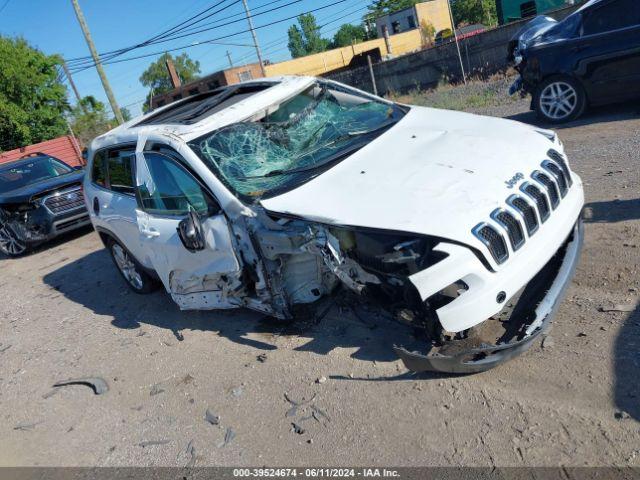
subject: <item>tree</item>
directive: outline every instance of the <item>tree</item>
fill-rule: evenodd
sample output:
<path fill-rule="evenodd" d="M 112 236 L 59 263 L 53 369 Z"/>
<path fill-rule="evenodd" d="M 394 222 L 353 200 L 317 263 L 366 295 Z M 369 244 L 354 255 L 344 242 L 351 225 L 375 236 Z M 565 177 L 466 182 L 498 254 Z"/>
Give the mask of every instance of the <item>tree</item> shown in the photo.
<path fill-rule="evenodd" d="M 122 107 L 120 108 L 123 119 L 126 122 L 132 119 L 132 116 L 128 108 L 124 107 Z M 114 119 L 113 118 L 111 122 L 114 124 L 117 124 L 116 120 Z"/>
<path fill-rule="evenodd" d="M 67 92 L 65 87 L 58 79 L 58 68 L 61 64 L 61 58 L 57 56 L 49 56 L 32 47 L 23 39 L 12 39 L 0 36 L 0 110 L 0 150 L 8 150 L 47 140 L 66 134 L 67 130 L 64 114 L 68 109 Z"/>
<path fill-rule="evenodd" d="M 88 146 L 94 138 L 106 132 L 112 128 L 112 125 L 117 125 L 117 122 L 110 121 L 104 104 L 92 96 L 86 96 L 81 99 L 78 104 L 71 110 L 70 121 L 71 127 L 75 135 L 83 145 Z"/>
<path fill-rule="evenodd" d="M 429 46 L 433 44 L 435 39 L 436 30 L 433 24 L 427 20 L 422 20 L 420 27 L 422 36 L 425 46 Z"/>
<path fill-rule="evenodd" d="M 289 41 L 288 46 L 293 58 L 319 53 L 325 51 L 330 46 L 330 41 L 321 37 L 315 16 L 311 13 L 300 15 L 298 19 L 299 26 L 293 25 L 288 29 Z"/>
<path fill-rule="evenodd" d="M 372 4 L 368 8 L 370 13 L 366 16 L 372 16 L 374 20 L 381 16 L 401 10 L 411 7 L 420 2 L 422 0 L 374 0 Z"/>
<path fill-rule="evenodd" d="M 330 48 L 338 48 L 347 46 L 364 41 L 367 37 L 367 33 L 363 25 L 343 24 L 335 34 Z"/>
<path fill-rule="evenodd" d="M 488 26 L 494 26 L 498 24 L 497 11 L 495 0 L 454 0 L 451 5 L 455 24 L 459 26 L 479 23 Z"/>
<path fill-rule="evenodd" d="M 288 43 L 288 47 L 291 54 L 292 58 L 297 58 L 305 56 L 307 53 L 304 45 L 304 41 L 302 33 L 297 25 L 291 25 L 288 31 L 288 35 L 289 39 Z"/>
<path fill-rule="evenodd" d="M 153 90 L 153 95 L 165 93 L 173 89 L 173 87 L 166 65 L 167 59 L 171 59 L 175 67 L 177 74 L 183 83 L 190 82 L 199 78 L 200 68 L 200 62 L 192 60 L 186 52 L 174 58 L 170 53 L 165 53 L 149 66 L 142 74 L 139 79 L 142 85 Z M 147 98 L 142 110 L 146 110 L 148 108 L 151 92 L 148 93 Z"/>

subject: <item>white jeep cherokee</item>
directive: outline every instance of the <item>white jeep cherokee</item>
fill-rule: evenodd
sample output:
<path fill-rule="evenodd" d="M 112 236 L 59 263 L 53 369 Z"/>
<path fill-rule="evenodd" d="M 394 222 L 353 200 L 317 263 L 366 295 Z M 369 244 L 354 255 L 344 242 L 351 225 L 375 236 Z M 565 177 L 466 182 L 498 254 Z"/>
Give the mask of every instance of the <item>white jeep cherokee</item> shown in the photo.
<path fill-rule="evenodd" d="M 334 82 L 305 77 L 286 77 L 242 83 L 184 99 L 131 121 L 93 140 L 84 190 L 92 221 L 128 285 L 137 293 L 151 292 L 158 278 L 181 309 L 227 309 L 245 307 L 282 319 L 294 319 L 298 311 L 347 293 L 423 331 L 427 340 L 422 352 L 393 347 L 408 368 L 415 371 L 475 372 L 486 370 L 526 350 L 549 323 L 572 276 L 580 252 L 582 236 L 580 214 L 584 201 L 581 180 L 571 170 L 555 133 L 507 120 L 397 104 Z"/>

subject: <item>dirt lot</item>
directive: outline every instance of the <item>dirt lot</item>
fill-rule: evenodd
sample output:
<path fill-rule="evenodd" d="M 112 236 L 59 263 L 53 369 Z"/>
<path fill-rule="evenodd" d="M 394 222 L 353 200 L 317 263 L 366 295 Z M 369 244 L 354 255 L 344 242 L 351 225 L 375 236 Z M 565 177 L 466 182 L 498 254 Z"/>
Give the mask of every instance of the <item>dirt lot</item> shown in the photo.
<path fill-rule="evenodd" d="M 336 306 L 319 324 L 285 330 L 248 311 L 181 313 L 164 292 L 142 297 L 129 293 L 94 233 L 84 232 L 18 260 L 1 260 L 0 347 L 0 465 L 163 465 L 167 466 L 202 465 L 420 465 L 531 466 L 640 465 L 640 312 L 636 307 L 640 289 L 640 105 L 602 109 L 559 131 L 575 170 L 583 177 L 590 211 L 581 265 L 548 338 L 524 356 L 490 372 L 473 376 L 408 375 L 390 348 L 408 334 L 396 324 L 376 317 L 356 317 Z M 98 397 L 82 385 L 51 390 L 56 380 L 99 375 L 109 383 L 109 392 Z M 486 113 L 533 123 L 525 101 L 483 107 Z M 205 410 L 221 417 L 217 426 L 205 421 Z M 601 311 L 618 304 L 630 312 Z M 309 402 L 294 410 L 289 400 Z M 300 426 L 305 433 L 292 432 L 292 422 Z"/>

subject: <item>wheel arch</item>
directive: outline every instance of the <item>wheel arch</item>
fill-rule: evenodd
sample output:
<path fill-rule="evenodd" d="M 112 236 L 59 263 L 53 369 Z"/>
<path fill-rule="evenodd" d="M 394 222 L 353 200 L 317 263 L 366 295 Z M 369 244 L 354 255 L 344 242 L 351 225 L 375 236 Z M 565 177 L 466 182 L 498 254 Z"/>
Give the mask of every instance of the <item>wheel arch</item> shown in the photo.
<path fill-rule="evenodd" d="M 125 244 L 116 234 L 109 230 L 103 227 L 97 226 L 95 228 L 105 248 L 109 248 L 109 244 L 110 240 L 114 241 L 121 245 L 126 251 L 128 255 L 130 255 L 147 274 L 151 276 L 155 279 L 159 281 L 160 277 L 155 270 L 144 266 L 134 254 L 127 248 Z"/>

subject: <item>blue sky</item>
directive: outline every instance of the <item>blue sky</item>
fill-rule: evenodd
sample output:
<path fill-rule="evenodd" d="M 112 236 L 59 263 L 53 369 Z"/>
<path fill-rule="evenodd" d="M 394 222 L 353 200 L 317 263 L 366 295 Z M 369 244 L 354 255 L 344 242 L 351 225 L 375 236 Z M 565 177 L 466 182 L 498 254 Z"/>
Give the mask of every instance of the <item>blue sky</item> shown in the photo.
<path fill-rule="evenodd" d="M 79 0 L 98 51 L 105 52 L 136 44 L 181 22 L 215 4 L 221 0 Z M 72 7 L 71 0 L 0 0 L 0 9 L 8 1 L 0 13 L 0 35 L 25 38 L 30 44 L 49 54 L 57 53 L 68 59 L 87 56 L 89 52 Z M 204 41 L 247 30 L 247 24 L 242 15 L 243 9 L 241 2 L 234 0 L 225 0 L 219 7 L 231 6 L 201 23 L 214 23 L 201 28 L 217 27 L 208 31 L 183 38 L 145 47 L 122 55 L 119 59 L 156 52 Z M 159 54 L 154 56 L 104 66 L 119 105 L 128 108 L 134 116 L 139 114 L 148 90 L 139 83 L 140 75 Z M 233 62 L 237 65 L 256 61 L 255 49 L 249 47 L 233 45 L 219 45 L 210 43 L 193 46 L 172 53 L 179 54 L 185 51 L 194 59 L 200 61 L 202 76 L 228 66 L 226 51 L 230 50 Z M 339 0 L 248 0 L 257 27 L 334 3 Z M 343 0 L 342 3 L 314 12 L 320 25 L 327 25 L 320 30 L 324 36 L 331 37 L 342 23 L 359 23 L 371 0 Z M 265 58 L 275 62 L 291 58 L 287 48 L 287 29 L 295 20 L 289 20 L 264 28 L 257 28 L 257 34 Z M 81 95 L 92 95 L 109 105 L 94 67 L 72 75 Z M 247 45 L 252 43 L 250 34 L 246 32 L 219 41 Z M 272 12 L 260 13 L 275 7 L 284 7 Z M 237 21 L 229 25 L 219 25 L 231 21 Z M 70 90 L 69 98 L 75 102 Z"/>

